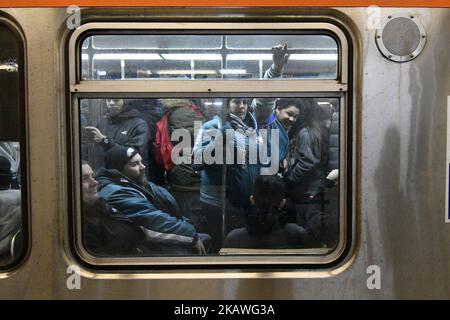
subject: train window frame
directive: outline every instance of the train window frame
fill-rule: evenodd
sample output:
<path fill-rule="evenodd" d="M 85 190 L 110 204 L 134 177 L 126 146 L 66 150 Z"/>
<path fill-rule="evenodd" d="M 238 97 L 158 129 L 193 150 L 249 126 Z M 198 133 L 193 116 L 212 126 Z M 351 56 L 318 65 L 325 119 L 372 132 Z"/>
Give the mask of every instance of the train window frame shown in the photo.
<path fill-rule="evenodd" d="M 31 250 L 31 225 L 30 216 L 31 218 L 29 171 L 28 159 L 29 147 L 28 118 L 27 63 L 26 53 L 27 51 L 26 39 L 19 23 L 7 13 L 0 11 L 0 24 L 10 31 L 13 36 L 17 39 L 18 50 L 17 65 L 19 75 L 18 78 L 18 86 L 19 96 L 17 105 L 18 111 L 18 139 L 10 142 L 18 142 L 20 147 L 19 153 L 20 157 L 20 162 L 19 166 L 20 174 L 21 210 L 22 227 L 20 232 L 22 235 L 22 245 L 21 252 L 9 263 L 0 266 L 0 279 L 5 275 L 8 276 L 10 272 L 20 267 L 28 256 Z M 17 240 L 17 233 L 13 241 Z"/>
<path fill-rule="evenodd" d="M 107 268 L 127 267 L 165 270 L 173 268 L 218 268 L 224 271 L 235 268 L 274 266 L 288 268 L 294 265 L 304 267 L 325 268 L 342 258 L 352 240 L 352 234 L 354 214 L 353 206 L 348 204 L 348 198 L 355 190 L 349 188 L 352 182 L 352 176 L 347 170 L 348 161 L 353 159 L 353 154 L 348 152 L 352 145 L 347 132 L 352 121 L 348 123 L 350 108 L 349 93 L 350 65 L 354 62 L 349 60 L 349 40 L 342 29 L 333 23 L 323 22 L 297 22 L 293 23 L 277 22 L 272 23 L 186 22 L 139 22 L 135 23 L 113 22 L 90 22 L 82 25 L 73 32 L 68 41 L 68 87 L 70 114 L 71 135 L 69 140 L 72 154 L 69 160 L 72 178 L 71 213 L 69 220 L 69 230 L 72 236 L 70 244 L 82 262 L 94 267 Z M 248 96 L 269 97 L 274 94 L 280 97 L 311 97 L 338 98 L 340 106 L 340 131 L 339 143 L 340 147 L 339 212 L 339 240 L 336 248 L 327 254 L 296 253 L 296 249 L 290 250 L 293 255 L 277 255 L 272 252 L 260 252 L 253 255 L 182 256 L 136 257 L 94 257 L 83 247 L 81 228 L 81 199 L 79 119 L 79 104 L 81 99 L 96 98 L 135 98 L 232 97 L 244 97 Z M 203 32 L 207 34 L 215 31 L 226 32 L 230 30 L 253 34 L 293 32 L 326 32 L 334 37 L 338 45 L 337 79 L 304 79 L 284 81 L 270 80 L 206 80 L 184 81 L 182 86 L 177 86 L 178 90 L 174 92 L 174 83 L 179 84 L 179 80 L 166 79 L 162 80 L 81 80 L 81 43 L 86 35 L 104 34 L 106 29 L 109 35 L 118 32 L 132 32 L 138 34 L 147 30 L 154 32 L 162 31 L 181 32 Z"/>

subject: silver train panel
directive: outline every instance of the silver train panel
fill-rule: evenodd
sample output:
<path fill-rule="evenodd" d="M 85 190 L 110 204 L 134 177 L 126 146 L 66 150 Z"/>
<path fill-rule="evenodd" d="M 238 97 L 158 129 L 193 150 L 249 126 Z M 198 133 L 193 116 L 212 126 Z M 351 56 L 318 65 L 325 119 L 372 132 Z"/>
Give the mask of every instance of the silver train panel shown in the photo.
<path fill-rule="evenodd" d="M 419 18 L 427 31 L 427 42 L 423 52 L 412 62 L 398 64 L 385 59 L 376 46 L 374 29 L 367 28 L 368 14 L 366 8 L 338 8 L 356 27 L 356 34 L 360 36 L 362 72 L 359 87 L 360 101 L 354 104 L 356 120 L 361 121 L 355 146 L 359 159 L 356 178 L 359 186 L 359 209 L 357 213 L 357 245 L 354 258 L 344 270 L 337 270 L 321 277 L 309 278 L 307 271 L 294 278 L 270 278 L 270 274 L 254 274 L 252 279 L 231 277 L 218 279 L 184 279 L 182 274 L 176 279 L 147 279 L 133 278 L 116 280 L 106 279 L 100 274 L 81 278 L 81 290 L 68 290 L 66 267 L 74 262 L 67 249 L 65 155 L 66 144 L 64 79 L 61 53 L 66 13 L 65 9 L 5 9 L 20 25 L 26 37 L 30 164 L 31 250 L 26 260 L 17 268 L 9 273 L 0 274 L 0 298 L 7 299 L 29 298 L 87 298 L 200 299 L 328 299 L 349 298 L 360 299 L 383 298 L 450 298 L 450 224 L 444 224 L 445 188 L 446 116 L 447 97 L 450 93 L 450 9 L 381 8 L 381 18 L 396 13 L 409 13 Z M 381 290 L 367 289 L 367 268 L 371 265 L 379 265 L 381 272 Z"/>

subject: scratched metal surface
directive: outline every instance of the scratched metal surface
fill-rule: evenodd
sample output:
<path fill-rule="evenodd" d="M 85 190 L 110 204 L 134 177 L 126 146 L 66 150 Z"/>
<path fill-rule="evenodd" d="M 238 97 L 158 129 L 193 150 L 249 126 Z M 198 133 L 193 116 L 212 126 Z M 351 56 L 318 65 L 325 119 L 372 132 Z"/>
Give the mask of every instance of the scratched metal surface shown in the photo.
<path fill-rule="evenodd" d="M 27 41 L 31 208 L 32 242 L 30 255 L 17 270 L 0 276 L 0 299 L 25 298 L 86 298 L 199 299 L 306 299 L 450 298 L 450 277 L 448 272 L 450 265 L 450 224 L 444 224 L 444 208 L 446 108 L 447 98 L 450 93 L 450 9 L 381 9 L 382 18 L 396 12 L 406 12 L 416 15 L 423 23 L 428 35 L 426 47 L 420 56 L 412 62 L 401 64 L 389 62 L 379 53 L 374 40 L 376 31 L 366 29 L 367 13 L 365 8 L 338 9 L 356 25 L 362 44 L 361 103 L 356 111 L 361 120 L 359 142 L 355 147 L 360 150 L 360 205 L 358 243 L 355 261 L 345 270 L 336 275 L 324 278 L 268 279 L 135 279 L 131 274 L 128 279 L 112 280 L 96 278 L 82 278 L 81 290 L 68 290 L 66 286 L 66 267 L 73 261 L 64 246 L 64 213 L 66 201 L 64 197 L 64 158 L 65 138 L 63 96 L 60 59 L 61 29 L 64 24 L 65 9 L 4 9 L 21 24 Z M 379 265 L 381 272 L 381 290 L 368 290 L 366 268 L 370 265 Z"/>

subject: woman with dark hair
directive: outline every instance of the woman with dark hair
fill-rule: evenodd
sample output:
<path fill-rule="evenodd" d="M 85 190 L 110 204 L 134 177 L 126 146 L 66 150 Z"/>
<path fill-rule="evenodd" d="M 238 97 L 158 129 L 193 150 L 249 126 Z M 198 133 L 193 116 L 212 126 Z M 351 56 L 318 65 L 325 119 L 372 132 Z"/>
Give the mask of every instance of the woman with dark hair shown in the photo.
<path fill-rule="evenodd" d="M 323 197 L 327 171 L 329 128 L 331 124 L 331 115 L 328 109 L 319 105 L 313 104 L 313 99 L 304 99 L 302 102 L 301 118 L 298 126 L 298 130 L 291 141 L 287 161 L 287 170 L 284 176 L 285 181 L 289 195 L 295 204 L 297 223 L 313 233 L 318 233 L 316 226 L 318 217 L 320 217 L 323 211 Z"/>

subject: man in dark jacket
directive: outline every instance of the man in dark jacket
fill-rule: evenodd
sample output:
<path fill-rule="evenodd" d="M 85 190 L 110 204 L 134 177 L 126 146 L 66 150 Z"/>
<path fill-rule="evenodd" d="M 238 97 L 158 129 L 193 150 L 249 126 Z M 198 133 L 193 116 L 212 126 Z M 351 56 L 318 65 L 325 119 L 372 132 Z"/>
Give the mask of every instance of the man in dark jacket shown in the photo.
<path fill-rule="evenodd" d="M 100 256 L 103 255 L 134 255 L 140 253 L 138 248 L 144 239 L 144 234 L 140 227 L 127 217 L 121 214 L 113 208 L 107 205 L 105 200 L 99 197 L 97 190 L 98 188 L 98 183 L 93 176 L 93 170 L 87 162 L 83 162 L 82 167 L 82 190 L 83 208 L 82 212 L 83 218 L 83 241 L 86 248 L 91 254 Z"/>
<path fill-rule="evenodd" d="M 135 148 L 144 158 L 143 160 L 146 165 L 147 163 L 149 136 L 149 129 L 148 124 L 144 120 L 140 118 L 140 113 L 133 109 L 128 109 L 124 107 L 125 101 L 122 99 L 106 99 L 107 109 L 107 117 L 101 119 L 93 126 L 84 127 L 88 141 L 96 144 L 94 150 L 94 157 L 92 160 L 93 167 L 96 170 L 104 166 L 104 156 L 107 151 L 116 145 L 127 146 Z"/>
<path fill-rule="evenodd" d="M 187 254 L 192 253 L 205 254 L 206 251 L 202 240 L 210 239 L 208 235 L 198 234 L 192 224 L 180 214 L 180 208 L 170 193 L 165 189 L 147 180 L 145 173 L 145 167 L 142 162 L 142 158 L 136 149 L 129 147 L 116 146 L 106 152 L 105 161 L 105 168 L 98 173 L 99 189 L 100 196 L 106 199 L 107 203 L 117 209 L 141 227 L 144 232 L 146 243 L 156 252 L 163 254 Z"/>

